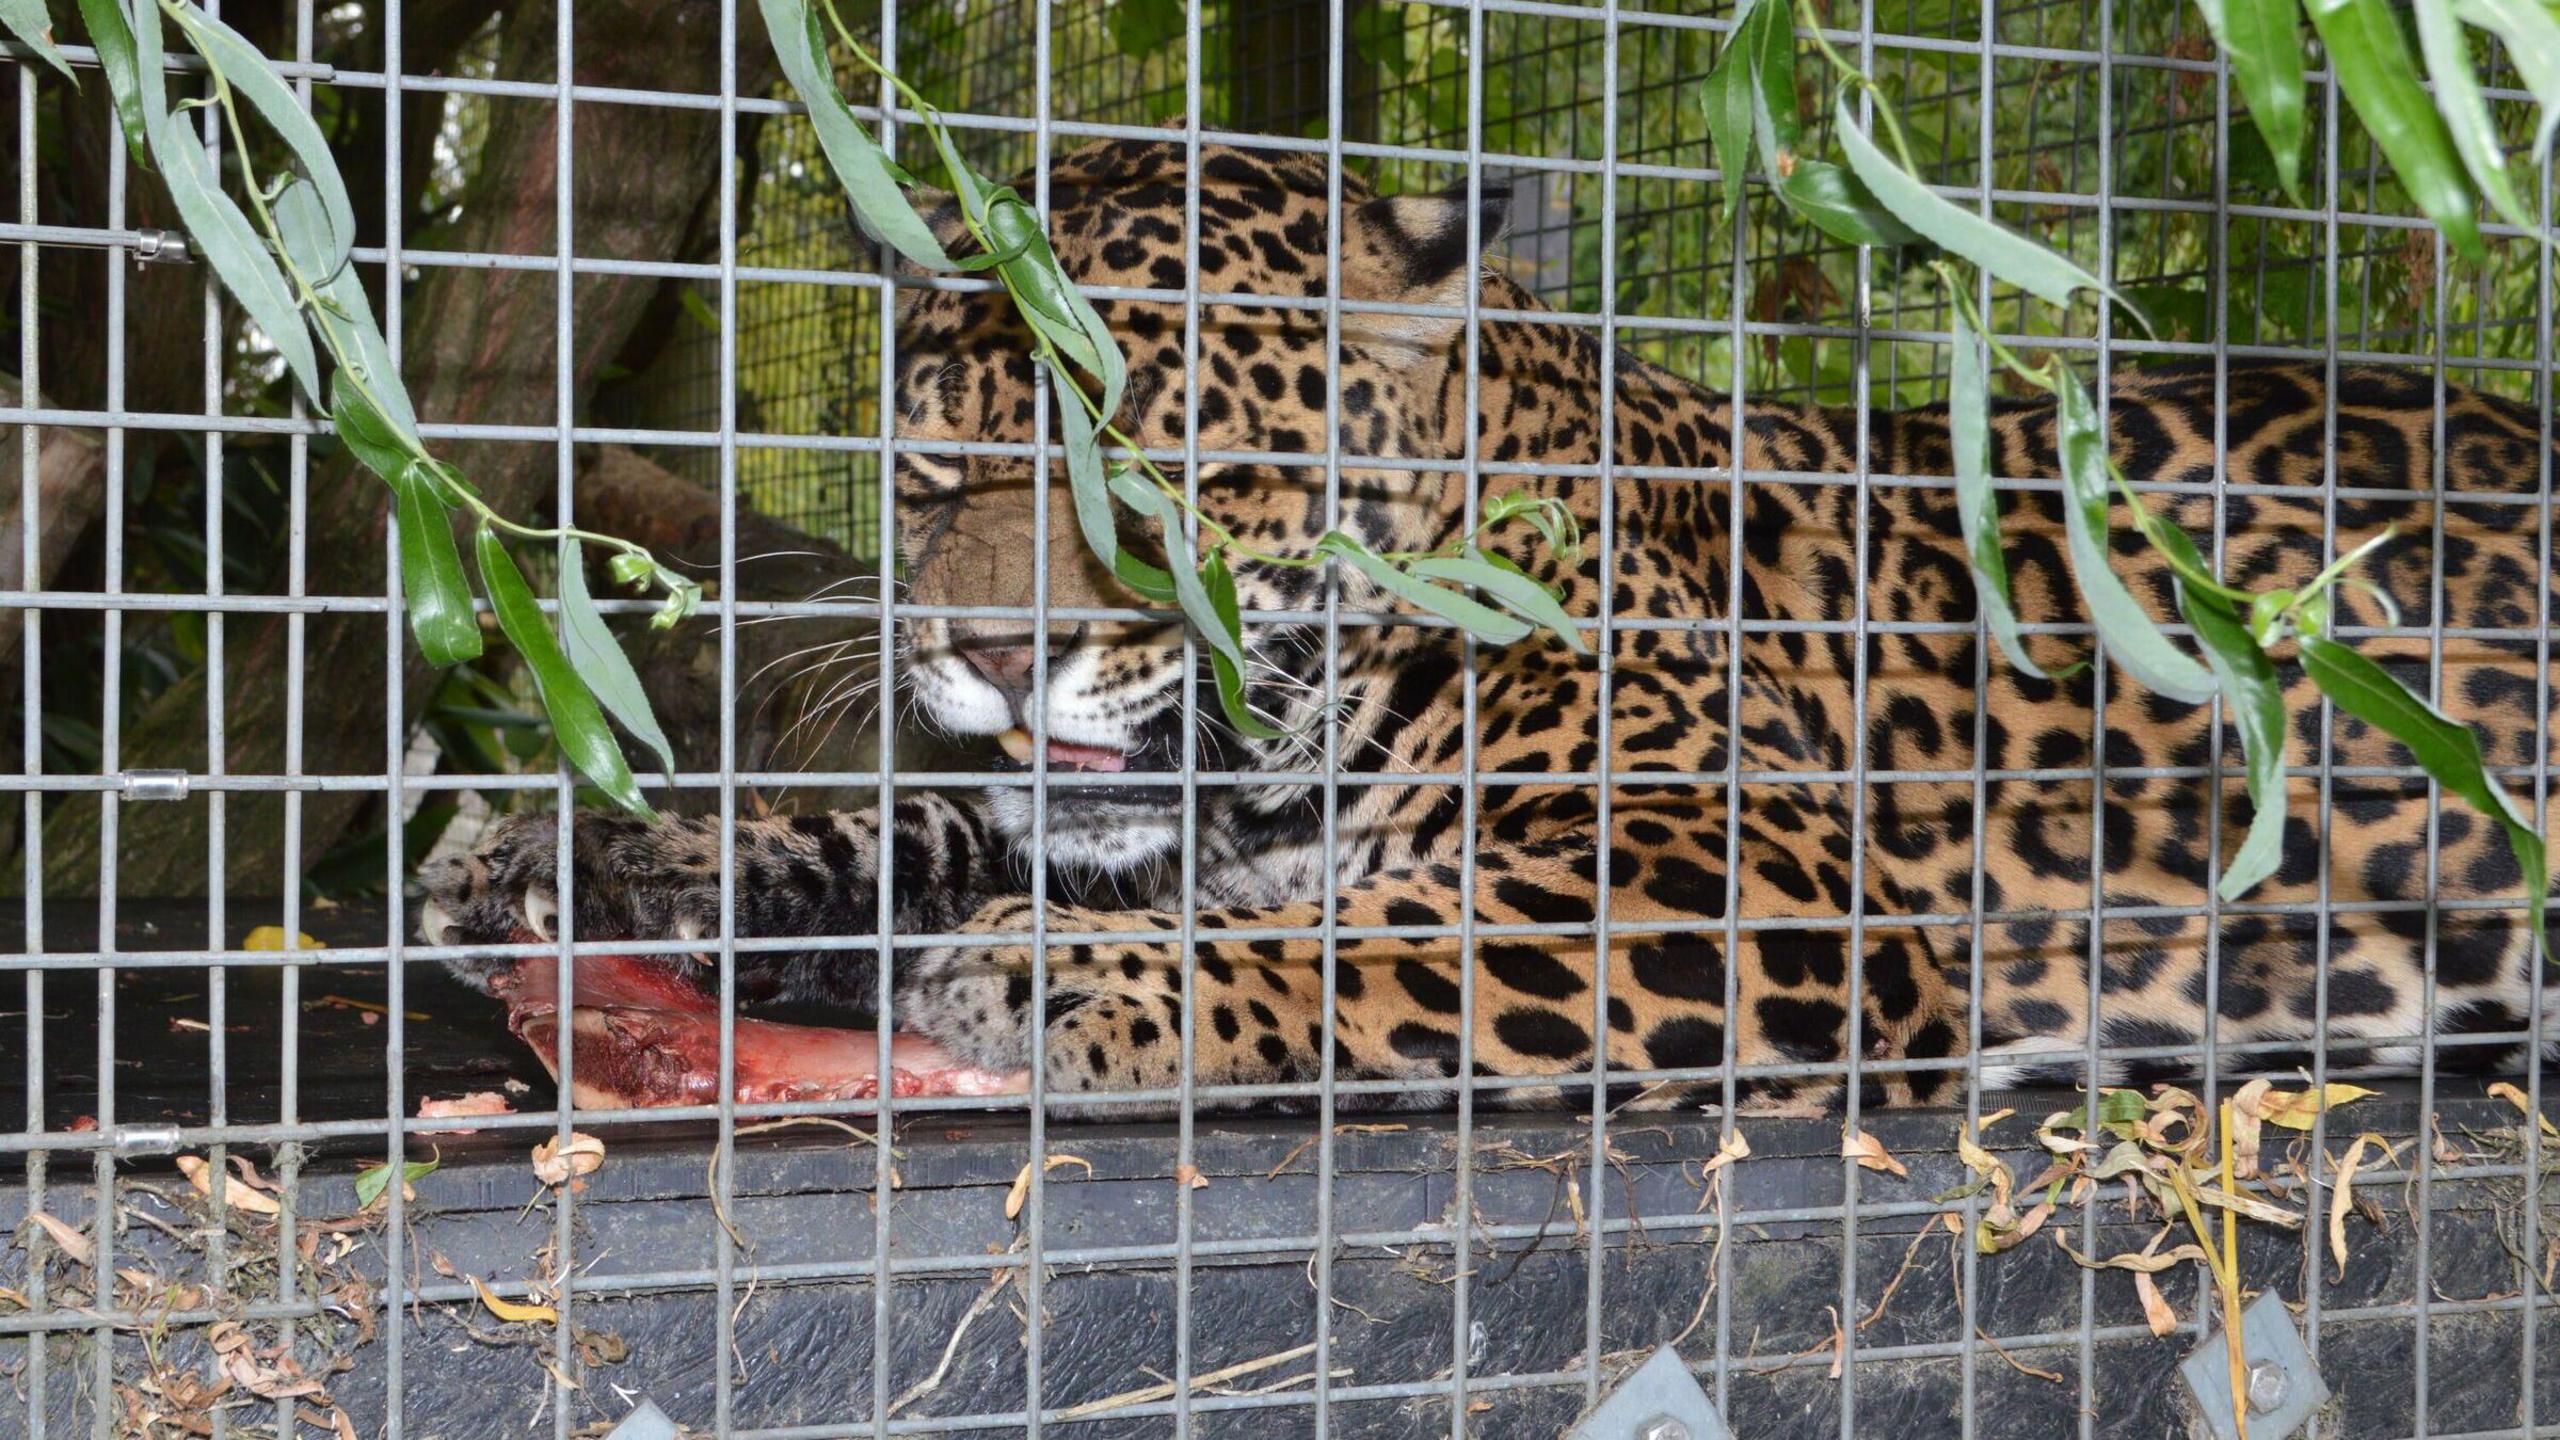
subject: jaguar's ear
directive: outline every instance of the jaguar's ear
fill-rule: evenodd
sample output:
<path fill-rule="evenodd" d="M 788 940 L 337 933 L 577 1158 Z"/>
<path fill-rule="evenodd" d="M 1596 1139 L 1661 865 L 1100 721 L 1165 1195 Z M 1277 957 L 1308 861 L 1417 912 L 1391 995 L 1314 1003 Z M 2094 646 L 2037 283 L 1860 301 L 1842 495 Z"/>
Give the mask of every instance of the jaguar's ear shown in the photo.
<path fill-rule="evenodd" d="M 1361 202 L 1345 217 L 1343 280 L 1347 297 L 1365 300 L 1451 306 L 1465 304 L 1469 252 L 1468 199 L 1463 182 L 1441 193 L 1387 197 Z M 1459 317 L 1365 314 L 1358 317 L 1358 330 L 1370 337 L 1429 348 L 1444 345 L 1463 323 Z M 1480 191 L 1475 237 L 1478 263 L 1503 235 L 1512 199 L 1508 186 L 1486 185 Z"/>

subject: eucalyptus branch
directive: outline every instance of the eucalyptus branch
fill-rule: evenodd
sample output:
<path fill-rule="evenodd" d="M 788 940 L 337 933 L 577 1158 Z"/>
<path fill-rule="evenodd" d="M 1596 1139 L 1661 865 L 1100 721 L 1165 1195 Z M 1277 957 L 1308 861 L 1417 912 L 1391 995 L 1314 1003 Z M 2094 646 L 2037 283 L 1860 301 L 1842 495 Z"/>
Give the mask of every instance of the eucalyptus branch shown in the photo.
<path fill-rule="evenodd" d="M 637 678 L 585 588 L 583 547 L 603 549 L 615 581 L 665 592 L 653 624 L 664 628 L 693 613 L 702 597 L 699 583 L 666 567 L 643 545 L 569 525 L 535 526 L 504 516 L 425 445 L 393 356 L 349 260 L 354 238 L 353 211 L 326 140 L 302 103 L 247 40 L 187 0 L 82 0 L 126 140 L 138 159 L 155 159 L 196 247 L 285 359 L 288 383 L 326 415 L 352 456 L 394 492 L 410 627 L 429 661 L 444 666 L 479 656 L 484 642 L 451 527 L 457 510 L 472 520 L 481 585 L 501 631 L 527 662 L 560 753 L 618 804 L 648 814 L 607 712 L 670 769 L 673 756 Z M 209 76 L 210 95 L 171 106 L 161 57 L 164 19 L 188 40 Z M 500 537 L 549 542 L 559 548 L 556 630 Z M 205 107 L 219 113 L 247 208 L 227 194 L 184 115 Z M 262 178 L 244 112 L 255 110 L 303 168 Z M 326 394 L 320 385 L 319 351 L 336 363 Z"/>

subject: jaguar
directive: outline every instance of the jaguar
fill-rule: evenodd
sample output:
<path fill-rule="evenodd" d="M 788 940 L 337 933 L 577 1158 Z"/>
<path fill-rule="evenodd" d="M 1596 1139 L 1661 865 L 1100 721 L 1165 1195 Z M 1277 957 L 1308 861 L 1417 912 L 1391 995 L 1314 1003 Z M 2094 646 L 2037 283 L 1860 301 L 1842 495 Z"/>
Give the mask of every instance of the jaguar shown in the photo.
<path fill-rule="evenodd" d="M 1588 532 L 1577 551 L 1514 521 L 1482 542 L 1553 589 L 1585 640 L 1476 641 L 1346 569 L 1239 564 L 1247 700 L 1277 739 L 1223 721 L 1202 645 L 1121 587 L 1081 539 L 1066 474 L 1027 458 L 1049 383 L 1010 304 L 985 287 L 896 287 L 896 531 L 908 584 L 892 673 L 919 720 L 1018 768 L 1045 739 L 1041 783 L 995 775 L 983 791 L 898 791 L 884 810 L 744 818 L 733 829 L 736 995 L 875 1008 L 878 945 L 792 946 L 805 937 L 933 936 L 892 953 L 888 1024 L 995 1072 L 1043 1061 L 1053 1094 L 1169 1093 L 1187 1068 L 1205 1105 L 1335 1076 L 1344 1107 L 1436 1104 L 1469 1064 L 1488 1104 L 1588 1096 L 1596 1065 L 1623 1100 L 1653 1106 L 1735 1092 L 1751 1106 L 1836 1106 L 1853 1057 L 1869 1104 L 1929 1103 L 1981 1082 L 2078 1081 L 2094 1041 L 2114 1079 L 2193 1072 L 2209 1029 L 2227 1067 L 2277 1071 L 2325 1044 L 2340 1067 L 2515 1058 L 2540 972 L 2501 829 L 2435 793 L 2389 737 L 2327 710 L 2288 662 L 2289 794 L 2279 871 L 2239 901 L 2216 900 L 2217 869 L 2251 818 L 2233 730 L 2096 662 L 2065 549 L 2051 402 L 1999 397 L 1991 420 L 2014 596 L 2040 678 L 1982 639 L 1954 497 L 1947 411 L 1734 403 L 1620 347 L 1590 318 L 1553 314 L 1485 253 L 1510 207 L 1498 187 L 1386 196 L 1306 155 L 1116 139 L 1068 153 L 1046 175 L 1053 246 L 1129 356 L 1120 426 L 1196 492 L 1203 517 L 1243 544 L 1298 556 L 1336 525 L 1384 553 L 1448 546 L 1500 495 L 1560 501 Z M 2533 408 L 2411 369 L 2322 362 L 2129 365 L 2120 357 L 2100 398 L 2115 462 L 2249 590 L 2301 584 L 2339 554 L 2382 536 L 2336 604 L 2340 631 L 2477 732 L 2494 765 L 2536 764 L 2548 432 Z M 720 930 L 722 836 L 715 820 L 580 813 L 571 827 L 575 934 L 700 939 Z M 426 938 L 461 947 L 556 931 L 554 821 L 521 816 L 423 875 Z M 2156 619 L 2175 620 L 2171 573 L 2127 525 L 2112 562 Z M 946 199 L 929 216 L 949 245 L 966 239 Z M 1122 545 L 1161 560 L 1142 527 L 1123 521 Z M 500 961 L 453 963 L 486 986 Z"/>

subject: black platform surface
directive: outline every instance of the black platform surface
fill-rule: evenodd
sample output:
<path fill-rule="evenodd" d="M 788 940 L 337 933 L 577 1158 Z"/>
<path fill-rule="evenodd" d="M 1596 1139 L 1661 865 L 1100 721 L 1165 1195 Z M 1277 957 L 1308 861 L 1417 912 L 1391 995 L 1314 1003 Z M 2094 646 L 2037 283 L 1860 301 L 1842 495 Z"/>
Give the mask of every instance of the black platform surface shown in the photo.
<path fill-rule="evenodd" d="M 385 1310 L 392 1240 L 380 1220 L 310 1229 L 290 1248 L 273 1217 L 235 1213 L 220 1234 L 167 1155 L 13 1157 L 0 1176 L 0 1214 L 40 1210 L 90 1234 L 103 1168 L 117 1221 L 100 1266 L 202 1291 L 176 1325 L 115 1328 L 90 1316 L 89 1272 L 58 1255 L 36 1276 L 31 1243 L 0 1249 L 0 1287 L 81 1307 L 45 1322 L 0 1300 L 0 1435 L 27 1433 L 38 1352 L 52 1432 L 89 1434 L 104 1373 L 111 1415 L 169 1371 L 208 1375 L 224 1319 L 321 1375 L 360 1433 L 436 1440 L 549 1430 L 562 1376 L 571 1432 L 598 1433 L 645 1397 L 689 1429 L 808 1435 L 870 1433 L 876 1337 L 885 1344 L 898 1433 L 1020 1434 L 997 1416 L 1027 1404 L 1031 1336 L 1021 1275 L 989 1297 L 996 1259 L 1030 1239 L 1009 1201 L 1033 1149 L 1022 1118 L 956 1112 L 902 1122 L 884 1195 L 869 1141 L 818 1125 L 740 1138 L 725 1205 L 711 1203 L 709 1126 L 592 1126 L 606 1159 L 567 1204 L 533 1175 L 527 1131 L 412 1142 L 442 1166 L 418 1182 L 396 1263 L 412 1302 Z M 1470 1223 L 1467 1432 L 1496 1440 L 1559 1435 L 1584 1404 L 1579 1382 L 1519 1384 L 1507 1377 L 1579 1374 L 1595 1278 L 1603 1374 L 1616 1375 L 1668 1340 L 1721 1386 L 1736 1435 L 1836 1437 L 1843 1389 L 1828 1373 L 1845 1250 L 1838 1218 L 1764 1219 L 1718 1231 L 1703 1166 L 1718 1152 L 1715 1117 L 1625 1115 L 1612 1124 L 1595 1204 L 1587 1117 L 1485 1114 L 1471 1136 L 1472 1206 L 1457 1207 L 1460 1140 L 1450 1116 L 1364 1117 L 1335 1134 L 1329 1306 L 1309 1279 L 1320 1214 L 1313 1121 L 1232 1115 L 1199 1120 L 1188 1173 L 1172 1126 L 1051 1122 L 1043 1215 L 1039 1399 L 1066 1440 L 1172 1434 L 1165 1400 L 1127 1397 L 1174 1373 L 1184 1291 L 1194 1375 L 1245 1367 L 1198 1397 L 1192 1432 L 1221 1438 L 1306 1436 L 1318 1312 L 1326 1314 L 1337 1437 L 1448 1435 L 1455 1233 Z M 2184 1328 L 2155 1340 L 2125 1271 L 2084 1272 L 2052 1240 L 2137 1251 L 2159 1228 L 2112 1189 L 2096 1198 L 2094 1237 L 2073 1208 L 2016 1250 L 1966 1259 L 1932 1202 L 1965 1182 L 1952 1111 L 1871 1112 L 1864 1124 L 1911 1173 L 1856 1173 L 1862 1201 L 1901 1207 L 1856 1224 L 1856 1434 L 1959 1434 L 1968 1366 L 1947 1350 L 1978 1326 L 1969 1377 L 1977 1440 L 2036 1440 L 2077 1431 L 2085 1366 L 2095 1434 L 2129 1439 L 2191 1434 L 2175 1367 L 2198 1342 L 2194 1267 L 2163 1277 Z M 2339 1400 L 2322 1433 L 2367 1438 L 2511 1427 L 2528 1383 L 2543 1421 L 2560 1415 L 2560 1327 L 2543 1270 L 2560 1227 L 2560 1188 L 2515 1166 L 2517 1112 L 2476 1079 L 2445 1079 L 2432 1103 L 2447 1143 L 2492 1174 L 2430 1183 L 2422 1255 L 2417 1188 L 2401 1180 L 2359 1183 L 2345 1272 L 2319 1258 L 2320 1365 Z M 274 1119 L 281 1023 L 297 1027 L 301 1118 L 381 1116 L 384 1030 L 321 998 L 380 999 L 381 968 L 318 962 L 302 971 L 300 1004 L 284 1012 L 274 971 L 242 967 L 228 977 L 231 1122 Z M 204 1115 L 206 1035 L 169 1022 L 207 1016 L 202 968 L 118 974 L 117 1119 L 194 1121 Z M 521 1109 L 550 1104 L 540 1067 L 507 1036 L 498 1008 L 419 964 L 409 975 L 408 1083 L 412 1095 L 526 1083 Z M 1720 1172 L 1732 1204 L 1762 1214 L 1838 1204 L 1846 1181 L 1837 1119 L 1743 1117 L 1752 1156 Z M 47 1115 L 86 1114 L 97 983 L 86 971 L 46 978 Z M 234 1146 L 266 1176 L 295 1174 L 302 1221 L 345 1218 L 376 1139 L 317 1148 Z M 2303 1302 L 2314 1284 L 2303 1235 L 2255 1223 L 2242 1229 L 2246 1282 Z M 2332 1118 L 2332 1158 L 2364 1130 L 2407 1144 L 2426 1133 L 2414 1086 L 2396 1084 Z M 566 1325 L 505 1322 L 477 1297 L 475 1278 L 518 1298 L 570 1270 Z M 2042 1164 L 2032 1123 L 2074 1096 L 1999 1096 L 2020 1110 L 1989 1142 L 2024 1178 Z M 200 944 L 176 915 L 128 905 L 118 943 L 128 950 Z M 379 913 L 314 913 L 303 928 L 329 943 L 372 943 Z M 893 1280 L 884 1306 L 873 1289 L 883 1204 Z M 1590 1256 L 1590 1219 L 1641 1221 Z M 1187 1271 L 1170 1253 L 1185 1195 L 1194 1246 Z M 2416 1380 L 2420 1298 L 2430 1303 L 2425 1393 Z M 2531 1367 L 2519 1301 L 2542 1297 Z M 229 940 L 271 918 L 234 905 Z M 2525 1254 L 2522 1217 L 2537 1198 L 2541 1240 Z M 129 1277 L 120 1314 L 151 1309 Z M 0 1049 L 15 1050 L 21 1020 L 3 1017 Z M 301 1254 L 288 1289 L 272 1260 Z M 47 921 L 56 949 L 80 932 Z"/>

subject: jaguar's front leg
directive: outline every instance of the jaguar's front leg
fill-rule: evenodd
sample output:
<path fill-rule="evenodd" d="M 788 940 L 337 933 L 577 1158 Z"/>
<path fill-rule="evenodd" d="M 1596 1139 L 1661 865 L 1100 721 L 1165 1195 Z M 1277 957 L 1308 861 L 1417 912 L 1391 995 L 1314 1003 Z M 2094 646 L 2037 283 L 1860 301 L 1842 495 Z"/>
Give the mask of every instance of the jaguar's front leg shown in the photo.
<path fill-rule="evenodd" d="M 583 939 L 701 940 L 721 930 L 720 835 L 716 819 L 676 817 L 647 821 L 618 813 L 584 812 L 573 818 L 570 861 L 575 937 Z M 877 810 L 741 821 L 733 832 L 733 934 L 747 938 L 811 937 L 853 940 L 877 934 L 881 833 Z M 549 814 L 506 819 L 470 854 L 439 861 L 422 872 L 421 932 L 431 945 L 484 944 L 559 934 L 558 826 Z M 1009 874 L 1000 840 L 968 803 L 926 792 L 897 801 L 891 847 L 894 932 L 948 932 Z M 872 948 L 847 945 L 823 949 L 742 951 L 738 959 L 737 993 L 750 1000 L 808 1000 L 865 1006 L 874 992 Z M 519 966 L 514 959 L 470 957 L 450 962 L 458 975 L 488 991 Z"/>
<path fill-rule="evenodd" d="M 612 1107 L 710 1103 L 723 1097 L 723 1035 L 733 1035 L 727 1096 L 742 1102 L 866 1098 L 879 1092 L 971 1094 L 1018 1088 L 1017 1078 L 961 1066 L 917 1036 L 894 1036 L 885 1076 L 876 1032 L 721 1016 L 716 976 L 683 961 L 582 951 L 573 963 L 573 993 L 562 996 L 553 958 L 464 957 L 453 968 L 507 1004 L 509 1024 L 557 1078 L 573 1036 L 575 1098 L 583 1105 Z M 876 998 L 876 932 L 883 838 L 874 812 L 741 823 L 732 835 L 734 934 L 743 937 L 838 938 L 841 947 L 739 951 L 735 990 L 740 999 L 821 1001 L 866 1010 Z M 706 939 L 721 929 L 721 833 L 713 820 L 577 816 L 568 842 L 576 939 Z M 559 831 L 548 817 L 526 817 L 501 824 L 477 851 L 428 869 L 421 927 L 433 944 L 492 943 L 558 933 Z M 966 807 L 929 793 L 900 801 L 890 836 L 892 923 L 903 930 L 948 931 L 1006 868 L 991 831 Z"/>

